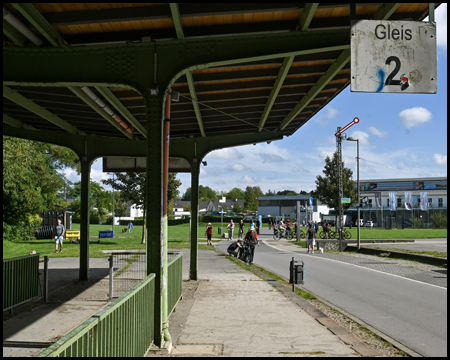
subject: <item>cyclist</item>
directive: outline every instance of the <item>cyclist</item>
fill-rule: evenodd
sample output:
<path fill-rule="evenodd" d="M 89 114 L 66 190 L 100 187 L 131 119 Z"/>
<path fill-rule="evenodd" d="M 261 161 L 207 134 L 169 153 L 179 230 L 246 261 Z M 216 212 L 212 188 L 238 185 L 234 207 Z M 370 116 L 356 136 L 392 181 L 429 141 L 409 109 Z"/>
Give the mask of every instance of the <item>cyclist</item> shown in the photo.
<path fill-rule="evenodd" d="M 330 234 L 329 224 L 328 224 L 326 220 L 323 224 L 323 231 L 326 239 L 328 239 Z"/>
<path fill-rule="evenodd" d="M 244 227 L 244 223 L 242 219 L 241 218 L 239 225 L 239 238 L 241 239 L 243 237 Z"/>
<path fill-rule="evenodd" d="M 280 219 L 280 220 L 278 224 L 278 229 L 280 233 L 281 236 L 283 236 L 285 232 L 284 223 L 283 224 L 283 219 Z"/>
<path fill-rule="evenodd" d="M 235 225 L 232 219 L 231 219 L 229 224 L 227 225 L 229 236 L 229 240 L 233 241 L 233 233 Z"/>

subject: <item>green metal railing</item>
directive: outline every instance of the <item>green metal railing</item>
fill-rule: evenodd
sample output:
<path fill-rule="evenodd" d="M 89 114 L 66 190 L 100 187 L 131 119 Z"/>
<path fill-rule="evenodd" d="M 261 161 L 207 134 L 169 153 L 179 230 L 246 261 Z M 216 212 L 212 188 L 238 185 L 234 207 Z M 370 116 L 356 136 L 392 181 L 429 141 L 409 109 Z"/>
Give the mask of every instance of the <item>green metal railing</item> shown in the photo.
<path fill-rule="evenodd" d="M 154 313 L 155 291 L 155 274 L 150 274 L 137 285 L 113 302 L 102 309 L 40 354 L 39 357 L 120 357 L 125 356 L 130 357 L 145 356 L 154 339 Z"/>
<path fill-rule="evenodd" d="M 3 311 L 7 310 L 30 300 L 37 296 L 38 296 L 39 284 L 39 254 L 35 254 L 3 260 Z"/>
<path fill-rule="evenodd" d="M 182 295 L 182 263 L 183 259 L 182 257 L 182 253 L 180 252 L 168 262 L 168 312 L 167 316 L 169 316 L 175 308 Z"/>

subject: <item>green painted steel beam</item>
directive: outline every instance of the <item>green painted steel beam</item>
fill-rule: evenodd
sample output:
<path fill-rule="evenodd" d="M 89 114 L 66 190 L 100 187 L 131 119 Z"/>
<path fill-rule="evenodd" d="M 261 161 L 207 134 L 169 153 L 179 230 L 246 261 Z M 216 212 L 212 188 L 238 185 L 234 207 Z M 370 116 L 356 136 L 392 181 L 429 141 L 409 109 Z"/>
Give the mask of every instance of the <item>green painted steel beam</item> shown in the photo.
<path fill-rule="evenodd" d="M 37 129 L 18 120 L 13 118 L 10 116 L 6 114 L 3 114 L 3 122 L 7 124 L 16 128 L 22 129 L 26 129 L 30 130 L 37 131 Z"/>
<path fill-rule="evenodd" d="M 170 8 L 172 16 L 172 20 L 173 20 L 176 33 L 178 39 L 184 39 L 184 32 L 182 27 L 181 16 L 179 10 L 178 3 L 170 3 Z"/>
<path fill-rule="evenodd" d="M 148 94 L 150 88 L 154 87 L 153 65 L 154 53 L 158 53 L 158 88 L 167 90 L 183 74 L 191 70 L 208 68 L 213 66 L 243 63 L 248 61 L 268 59 L 278 59 L 283 57 L 346 49 L 350 48 L 350 38 L 347 30 L 334 30 L 330 31 L 312 31 L 225 37 L 214 39 L 186 39 L 177 41 L 134 44 L 123 46 L 74 47 L 69 49 L 51 48 L 36 49 L 28 48 L 4 48 L 3 53 L 3 84 L 26 84 L 30 85 L 65 84 L 79 85 L 96 84 L 108 86 L 127 86 L 135 89 L 142 94 Z"/>
<path fill-rule="evenodd" d="M 342 52 L 336 60 L 329 68 L 324 74 L 317 82 L 307 93 L 301 100 L 280 124 L 279 129 L 282 130 L 286 128 L 294 119 L 320 92 L 334 77 L 348 62 L 350 59 L 350 48 Z"/>
<path fill-rule="evenodd" d="M 390 18 L 390 17 L 395 11 L 402 3 L 382 3 L 379 7 L 379 9 L 375 12 L 374 17 L 375 20 L 386 20 Z"/>
<path fill-rule="evenodd" d="M 24 46 L 28 43 L 26 37 L 17 30 L 10 24 L 7 21 L 3 20 L 3 34 L 7 36 L 16 46 Z"/>
<path fill-rule="evenodd" d="M 295 57 L 293 56 L 289 56 L 284 59 L 272 89 L 262 115 L 260 121 L 258 125 L 258 132 L 261 132 L 263 128 L 269 114 L 278 95 L 278 94 L 289 71 L 292 63 Z"/>
<path fill-rule="evenodd" d="M 203 121 L 199 106 L 194 83 L 192 75 L 189 70 L 186 74 L 187 81 L 192 103 L 199 127 L 201 135 L 205 138 L 206 134 L 204 130 Z M 170 3 L 170 7 L 178 40 L 184 39 L 184 34 L 182 26 L 181 17 L 179 10 L 178 3 Z"/>
<path fill-rule="evenodd" d="M 186 72 L 186 76 L 188 83 L 188 85 L 192 102 L 199 127 L 202 137 L 206 137 L 206 135 L 203 124 L 202 116 L 200 110 L 198 101 L 194 84 L 193 78 L 191 72 Z"/>
<path fill-rule="evenodd" d="M 139 122 L 117 98 L 109 89 L 108 87 L 102 86 L 94 86 L 102 95 L 105 99 L 109 101 L 112 106 L 128 121 L 132 124 L 137 131 L 146 138 L 147 136 L 146 130 Z"/>
<path fill-rule="evenodd" d="M 68 86 L 66 87 L 71 91 L 88 105 L 107 121 L 116 128 L 120 132 L 131 140 L 136 140 L 133 135 L 129 133 L 110 116 L 93 100 L 85 93 L 78 87 Z"/>
<path fill-rule="evenodd" d="M 4 97 L 43 118 L 57 126 L 67 131 L 72 134 L 86 135 L 85 133 L 78 129 L 74 126 L 70 124 L 66 121 L 30 100 L 23 96 L 17 92 L 4 85 L 3 88 L 3 97 Z"/>
<path fill-rule="evenodd" d="M 299 22 L 296 28 L 296 30 L 302 31 L 306 31 L 308 28 L 313 18 L 315 12 L 319 4 L 320 3 L 305 3 L 302 13 L 300 17 Z"/>
<path fill-rule="evenodd" d="M 36 28 L 53 46 L 58 47 L 66 46 L 67 44 L 62 37 L 54 28 L 45 18 L 34 6 L 32 3 L 11 3 L 14 7 L 16 9 Z"/>

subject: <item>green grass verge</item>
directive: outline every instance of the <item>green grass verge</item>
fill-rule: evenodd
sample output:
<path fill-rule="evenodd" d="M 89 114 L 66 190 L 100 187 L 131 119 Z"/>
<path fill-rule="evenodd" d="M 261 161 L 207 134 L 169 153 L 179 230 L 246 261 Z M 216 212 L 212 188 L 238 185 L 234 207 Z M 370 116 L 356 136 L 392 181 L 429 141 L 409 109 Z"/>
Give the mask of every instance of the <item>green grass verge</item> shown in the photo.
<path fill-rule="evenodd" d="M 288 287 L 293 286 L 283 278 L 265 269 L 254 264 L 250 266 L 234 257 L 233 256 L 225 255 L 226 258 L 232 261 L 240 267 L 253 273 L 259 277 L 258 272 L 254 271 L 255 269 L 269 277 L 273 279 L 279 283 L 284 285 Z M 316 297 L 308 292 L 296 286 L 295 293 L 305 299 L 316 299 Z"/>

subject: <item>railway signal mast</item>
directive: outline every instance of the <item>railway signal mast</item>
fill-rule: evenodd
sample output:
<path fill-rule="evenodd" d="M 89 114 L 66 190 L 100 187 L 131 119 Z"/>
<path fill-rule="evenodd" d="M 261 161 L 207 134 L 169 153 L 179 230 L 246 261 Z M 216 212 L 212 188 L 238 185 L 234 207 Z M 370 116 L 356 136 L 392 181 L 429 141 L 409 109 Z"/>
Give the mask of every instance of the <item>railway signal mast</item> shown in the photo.
<path fill-rule="evenodd" d="M 343 197 L 343 176 L 342 171 L 343 173 L 342 160 L 342 140 L 346 138 L 345 131 L 355 124 L 359 123 L 359 118 L 355 117 L 352 121 L 343 128 L 339 127 L 337 128 L 337 132 L 335 133 L 336 139 L 336 143 L 338 158 L 338 176 L 339 188 L 338 186 L 339 192 L 339 220 L 337 225 L 338 229 L 339 239 L 339 251 L 342 251 L 341 243 L 343 235 L 343 211 L 341 202 Z"/>

